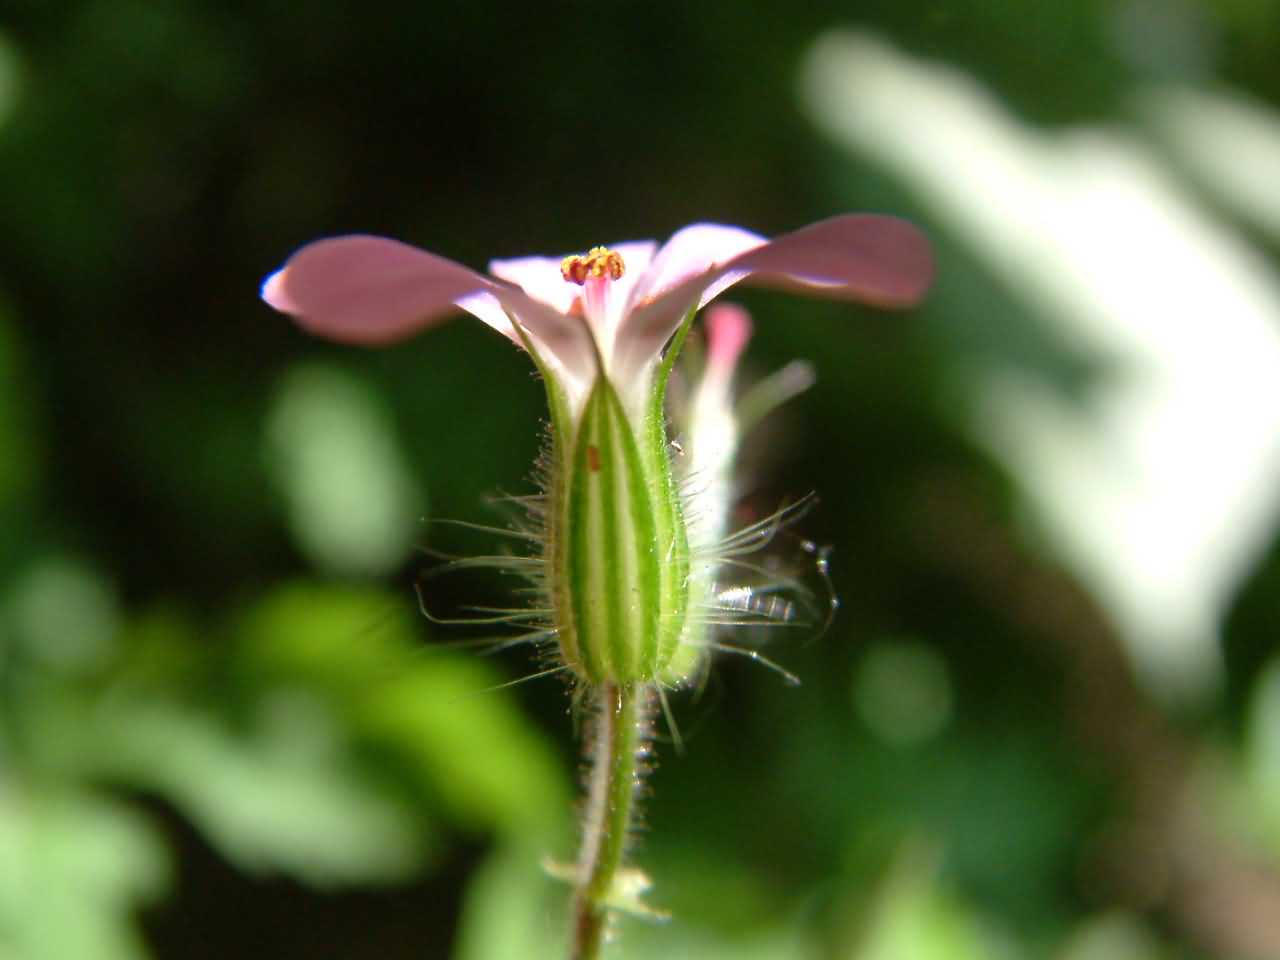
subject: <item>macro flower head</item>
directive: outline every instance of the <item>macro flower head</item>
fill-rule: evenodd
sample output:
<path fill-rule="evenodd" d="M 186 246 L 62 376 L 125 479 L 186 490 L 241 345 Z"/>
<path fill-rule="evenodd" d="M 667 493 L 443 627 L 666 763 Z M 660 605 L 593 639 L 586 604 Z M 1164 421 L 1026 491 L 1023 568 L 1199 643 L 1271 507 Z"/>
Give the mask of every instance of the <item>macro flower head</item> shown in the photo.
<path fill-rule="evenodd" d="M 877 215 L 843 215 L 770 239 L 737 227 L 702 223 L 683 228 L 664 244 L 630 241 L 566 256 L 494 260 L 487 275 L 397 241 L 369 235 L 323 239 L 301 249 L 263 283 L 263 298 L 312 333 L 345 342 L 380 345 L 407 337 L 458 311 L 471 313 L 530 353 L 546 384 L 551 424 L 546 500 L 539 510 L 541 554 L 533 559 L 546 613 L 539 635 L 555 638 L 558 663 L 586 686 L 677 685 L 699 668 L 713 594 L 715 540 L 722 535 L 732 489 L 726 479 L 737 445 L 737 426 L 730 407 L 730 380 L 751 328 L 744 314 L 724 313 L 711 327 L 702 380 L 694 386 L 688 463 L 699 465 L 695 498 L 685 494 L 673 470 L 664 402 L 671 370 L 698 309 L 740 281 L 886 307 L 909 307 L 922 296 L 933 276 L 928 241 L 906 221 Z"/>
<path fill-rule="evenodd" d="M 315 334 L 350 343 L 383 344 L 408 337 L 461 310 L 470 313 L 539 357 L 564 390 L 571 410 L 580 410 L 598 373 L 608 376 L 627 410 L 637 411 L 646 401 L 647 381 L 663 349 L 689 313 L 740 281 L 890 307 L 910 306 L 920 298 L 933 276 L 928 243 L 914 227 L 898 218 L 844 214 L 770 240 L 739 227 L 699 223 L 679 230 L 661 247 L 651 241 L 619 243 L 575 257 L 529 257 L 491 261 L 488 275 L 391 239 L 359 235 L 319 240 L 301 249 L 263 284 L 263 299 Z"/>

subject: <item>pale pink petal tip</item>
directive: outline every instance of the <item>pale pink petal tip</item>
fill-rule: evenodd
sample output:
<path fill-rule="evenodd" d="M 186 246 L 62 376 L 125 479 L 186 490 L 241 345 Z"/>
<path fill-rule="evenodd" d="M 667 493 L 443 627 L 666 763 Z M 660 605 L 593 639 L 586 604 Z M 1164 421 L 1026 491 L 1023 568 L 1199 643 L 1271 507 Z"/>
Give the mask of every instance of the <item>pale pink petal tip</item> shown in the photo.
<path fill-rule="evenodd" d="M 707 308 L 704 317 L 706 332 L 709 365 L 726 370 L 734 369 L 752 334 L 752 323 L 748 312 L 737 304 L 717 303 Z"/>
<path fill-rule="evenodd" d="M 282 268 L 269 275 L 262 283 L 260 294 L 262 299 L 269 305 L 280 312 L 287 313 L 295 312 L 296 307 L 289 298 L 285 290 L 285 282 L 284 275 L 286 271 Z"/>

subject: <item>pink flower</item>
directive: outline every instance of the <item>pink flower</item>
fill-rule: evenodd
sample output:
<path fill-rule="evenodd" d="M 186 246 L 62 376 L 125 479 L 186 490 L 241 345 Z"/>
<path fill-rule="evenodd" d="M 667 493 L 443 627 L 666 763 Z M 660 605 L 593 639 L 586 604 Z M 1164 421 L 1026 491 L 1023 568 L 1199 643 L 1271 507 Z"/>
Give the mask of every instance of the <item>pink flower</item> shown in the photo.
<path fill-rule="evenodd" d="M 707 361 L 685 424 L 692 448 L 676 471 L 667 437 L 665 396 L 668 379 L 695 311 L 739 281 L 892 308 L 917 303 L 933 277 L 930 249 L 922 234 L 904 220 L 874 215 L 844 215 L 769 240 L 737 227 L 701 223 L 679 230 L 662 248 L 651 242 L 624 243 L 565 258 L 533 257 L 493 261 L 487 275 L 396 241 L 365 235 L 320 240 L 303 248 L 263 283 L 263 298 L 311 332 L 349 343 L 382 344 L 409 336 L 460 310 L 471 313 L 529 352 L 545 378 L 551 423 L 538 555 L 522 560 L 550 613 L 535 635 L 555 638 L 562 666 L 587 685 L 679 683 L 693 675 L 706 650 L 706 625 L 725 612 L 714 603 L 714 577 L 731 495 L 731 471 L 739 429 L 732 406 L 731 375 L 751 330 L 745 314 L 731 310 L 710 316 Z M 724 553 L 742 550 L 737 540 Z"/>
<path fill-rule="evenodd" d="M 906 307 L 918 302 L 932 280 L 933 268 L 928 243 L 916 228 L 897 218 L 862 214 L 837 216 L 770 240 L 738 227 L 702 223 L 684 227 L 659 249 L 653 242 L 622 243 L 575 259 L 535 257 L 492 261 L 488 277 L 454 262 L 387 238 L 357 235 L 320 240 L 303 247 L 263 283 L 262 298 L 312 333 L 349 343 L 380 344 L 405 338 L 463 309 L 532 352 L 563 389 L 571 412 L 579 412 L 599 374 L 611 380 L 628 412 L 640 413 L 662 348 L 689 313 L 739 281 L 886 307 Z M 594 254 L 610 259 L 591 264 Z"/>

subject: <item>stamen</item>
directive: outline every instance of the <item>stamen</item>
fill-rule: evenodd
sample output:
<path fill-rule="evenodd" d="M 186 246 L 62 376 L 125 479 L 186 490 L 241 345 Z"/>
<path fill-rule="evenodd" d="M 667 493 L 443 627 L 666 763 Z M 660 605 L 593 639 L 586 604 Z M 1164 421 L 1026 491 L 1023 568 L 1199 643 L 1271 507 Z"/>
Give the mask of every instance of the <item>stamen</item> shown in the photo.
<path fill-rule="evenodd" d="M 591 248 L 586 255 L 572 255 L 564 258 L 561 265 L 561 272 L 565 281 L 583 286 L 589 278 L 606 278 L 616 280 L 625 274 L 625 265 L 621 255 L 602 246 Z"/>

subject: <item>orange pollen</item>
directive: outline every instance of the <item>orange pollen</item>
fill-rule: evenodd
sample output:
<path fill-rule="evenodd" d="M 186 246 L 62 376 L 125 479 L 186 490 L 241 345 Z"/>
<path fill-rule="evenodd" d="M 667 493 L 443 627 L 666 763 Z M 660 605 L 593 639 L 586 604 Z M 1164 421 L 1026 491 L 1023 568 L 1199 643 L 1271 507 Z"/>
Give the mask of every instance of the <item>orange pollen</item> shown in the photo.
<path fill-rule="evenodd" d="M 602 246 L 592 248 L 586 255 L 572 255 L 563 259 L 561 266 L 561 272 L 564 280 L 582 285 L 589 279 L 606 277 L 612 280 L 618 280 L 625 273 L 625 265 L 621 255 Z"/>

